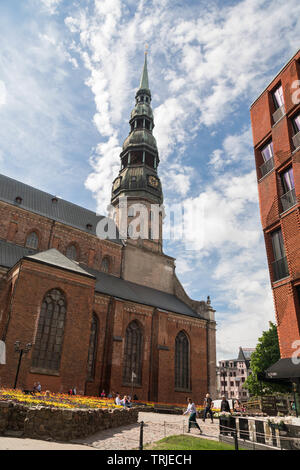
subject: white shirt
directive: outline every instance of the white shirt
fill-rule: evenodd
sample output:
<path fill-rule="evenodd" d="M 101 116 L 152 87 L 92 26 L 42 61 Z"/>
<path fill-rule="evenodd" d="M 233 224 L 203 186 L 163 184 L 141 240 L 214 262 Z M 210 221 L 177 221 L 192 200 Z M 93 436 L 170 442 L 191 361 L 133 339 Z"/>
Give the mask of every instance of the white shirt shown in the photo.
<path fill-rule="evenodd" d="M 196 413 L 197 411 L 194 403 L 189 403 L 187 409 L 184 414 L 190 413 L 193 414 L 191 413 Z"/>
<path fill-rule="evenodd" d="M 116 405 L 122 405 L 122 402 L 119 397 L 116 397 L 116 401 L 115 399 L 116 403 Z"/>

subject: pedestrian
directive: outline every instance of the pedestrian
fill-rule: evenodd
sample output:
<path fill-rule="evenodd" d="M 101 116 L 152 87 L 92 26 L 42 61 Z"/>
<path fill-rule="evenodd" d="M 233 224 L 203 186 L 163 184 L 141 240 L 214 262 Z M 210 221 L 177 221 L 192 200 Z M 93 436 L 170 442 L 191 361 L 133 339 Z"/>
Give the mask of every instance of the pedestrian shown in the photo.
<path fill-rule="evenodd" d="M 37 391 L 37 384 L 35 381 L 34 384 L 32 392 L 34 395 Z"/>
<path fill-rule="evenodd" d="M 195 405 L 191 398 L 189 398 L 187 399 L 188 403 L 187 410 L 183 413 L 184 415 L 189 413 L 190 415 L 188 425 L 188 431 L 186 432 L 190 433 L 190 430 L 191 426 L 194 426 L 198 428 L 200 432 L 201 435 L 202 433 L 202 431 L 196 420 L 197 414 L 196 406 Z"/>
<path fill-rule="evenodd" d="M 134 401 L 138 401 L 138 396 L 135 394 L 133 398 Z"/>
<path fill-rule="evenodd" d="M 113 398 L 113 396 L 111 392 L 109 392 L 107 396 L 108 400 L 109 399 Z"/>
<path fill-rule="evenodd" d="M 204 401 L 204 408 L 203 417 L 203 421 L 204 423 L 208 412 L 208 415 L 209 413 L 211 419 L 211 423 L 213 423 L 213 414 L 212 409 L 213 403 L 209 393 L 207 393 L 205 398 Z"/>
<path fill-rule="evenodd" d="M 239 400 L 237 399 L 236 398 L 233 408 L 235 412 L 240 412 L 241 405 L 240 404 Z"/>
<path fill-rule="evenodd" d="M 122 401 L 119 394 L 117 393 L 116 397 L 115 402 L 117 406 L 121 406 L 122 405 Z"/>
<path fill-rule="evenodd" d="M 75 385 L 72 389 L 72 395 L 76 395 L 77 393 L 77 391 Z"/>
<path fill-rule="evenodd" d="M 41 391 L 41 386 L 40 382 L 37 382 L 36 390 L 39 394 Z"/>
<path fill-rule="evenodd" d="M 229 412 L 229 413 L 231 412 L 230 407 L 228 400 L 227 400 L 225 395 L 223 395 L 222 398 L 220 410 L 222 412 Z"/>
<path fill-rule="evenodd" d="M 102 397 L 100 398 L 105 398 L 106 397 L 105 390 L 103 389 L 100 396 Z"/>

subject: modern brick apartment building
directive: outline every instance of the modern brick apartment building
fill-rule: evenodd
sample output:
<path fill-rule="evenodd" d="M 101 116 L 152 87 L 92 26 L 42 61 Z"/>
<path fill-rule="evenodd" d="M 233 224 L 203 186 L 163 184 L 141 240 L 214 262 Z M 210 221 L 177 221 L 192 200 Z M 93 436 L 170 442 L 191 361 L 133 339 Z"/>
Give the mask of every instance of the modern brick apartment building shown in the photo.
<path fill-rule="evenodd" d="M 275 306 L 281 356 L 281 361 L 269 371 L 268 377 L 294 379 L 300 378 L 300 365 L 293 364 L 291 357 L 299 347 L 295 342 L 300 340 L 300 186 L 300 50 L 294 56 L 281 70 L 251 106 L 251 117 L 258 186 L 261 221 L 264 235 L 271 282 Z"/>
<path fill-rule="evenodd" d="M 15 351 L 15 343 L 21 340 L 21 345 L 32 344 L 30 351 L 23 355 L 17 386 L 31 389 L 34 382 L 40 381 L 43 388 L 56 392 L 66 392 L 74 385 L 81 394 L 98 395 L 103 389 L 124 394 L 134 392 L 139 399 L 166 402 L 185 402 L 188 394 L 201 401 L 207 392 L 215 393 L 215 379 L 216 355 L 214 311 L 209 300 L 197 302 L 188 297 L 175 274 L 175 259 L 162 253 L 162 216 L 159 220 L 159 230 L 156 238 L 145 240 L 100 239 L 95 229 L 102 218 L 90 211 L 0 174 L 0 339 L 6 350 L 6 364 L 3 364 L 3 350 L 0 356 L 0 385 L 13 387 L 18 365 L 19 353 Z M 154 126 L 146 57 L 143 72 L 130 120 L 130 132 L 122 147 L 120 173 L 112 183 L 112 203 L 118 211 L 122 196 L 127 196 L 129 202 L 143 202 L 147 208 L 152 204 L 162 202 L 163 194 L 157 170 L 159 159 L 156 143 L 152 130 Z M 134 219 L 134 214 L 128 210 L 128 221 Z"/>

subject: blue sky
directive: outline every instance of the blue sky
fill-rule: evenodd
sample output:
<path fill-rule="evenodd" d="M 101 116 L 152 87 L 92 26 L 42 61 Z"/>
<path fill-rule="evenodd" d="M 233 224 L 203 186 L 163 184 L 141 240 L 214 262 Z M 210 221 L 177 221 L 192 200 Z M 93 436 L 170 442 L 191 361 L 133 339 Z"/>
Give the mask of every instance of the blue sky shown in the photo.
<path fill-rule="evenodd" d="M 145 43 L 149 44 L 148 67 L 155 122 L 154 132 L 160 153 L 159 174 L 163 184 L 166 206 L 175 202 L 205 207 L 202 227 L 203 245 L 196 232 L 193 249 L 179 241 L 165 240 L 164 252 L 177 258 L 177 274 L 190 296 L 201 301 L 209 295 L 216 310 L 218 359 L 236 356 L 239 346 L 253 347 L 269 320 L 274 320 L 274 309 L 259 216 L 249 109 L 251 104 L 272 78 L 299 48 L 300 24 L 300 3 L 295 0 L 188 1 L 154 0 L 143 1 L 97 0 L 2 0 L 0 8 L 0 172 L 103 214 L 110 199 L 111 182 L 118 173 L 120 148 L 129 131 L 128 122 L 142 68 Z"/>

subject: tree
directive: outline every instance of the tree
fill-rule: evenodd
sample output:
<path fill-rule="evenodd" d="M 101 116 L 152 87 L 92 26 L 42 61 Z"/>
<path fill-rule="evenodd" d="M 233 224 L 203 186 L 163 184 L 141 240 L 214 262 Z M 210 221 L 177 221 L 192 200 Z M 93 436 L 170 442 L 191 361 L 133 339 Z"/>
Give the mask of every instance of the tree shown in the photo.
<path fill-rule="evenodd" d="M 280 359 L 280 353 L 277 330 L 276 325 L 269 321 L 269 330 L 263 332 L 262 336 L 259 339 L 255 351 L 251 354 L 250 366 L 252 373 L 247 379 L 243 387 L 248 389 L 250 395 L 268 395 L 276 393 L 285 393 L 290 391 L 290 385 L 273 383 L 271 382 L 265 382 L 259 378 L 265 371 L 269 367 Z"/>

